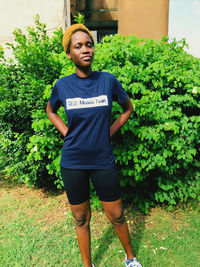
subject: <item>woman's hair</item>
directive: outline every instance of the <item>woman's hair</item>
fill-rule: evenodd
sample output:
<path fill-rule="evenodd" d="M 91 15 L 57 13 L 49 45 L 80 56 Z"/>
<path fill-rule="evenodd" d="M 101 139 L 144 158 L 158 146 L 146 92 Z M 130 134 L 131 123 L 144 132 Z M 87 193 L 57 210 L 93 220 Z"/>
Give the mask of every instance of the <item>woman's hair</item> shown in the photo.
<path fill-rule="evenodd" d="M 94 45 L 94 38 L 92 34 L 87 27 L 82 24 L 74 24 L 68 28 L 65 32 L 63 36 L 63 47 L 65 51 L 65 52 L 69 52 L 69 50 L 71 42 L 71 37 L 75 32 L 80 31 L 84 32 L 88 34 L 91 40 L 93 45 Z"/>

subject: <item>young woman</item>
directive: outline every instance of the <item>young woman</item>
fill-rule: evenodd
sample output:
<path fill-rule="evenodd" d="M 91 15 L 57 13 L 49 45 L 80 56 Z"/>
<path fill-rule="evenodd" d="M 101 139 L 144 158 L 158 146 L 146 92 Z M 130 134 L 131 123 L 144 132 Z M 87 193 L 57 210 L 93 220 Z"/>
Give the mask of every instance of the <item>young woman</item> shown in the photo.
<path fill-rule="evenodd" d="M 91 215 L 89 199 L 89 180 L 90 178 L 99 197 L 106 215 L 113 225 L 126 254 L 125 265 L 129 267 L 141 267 L 141 265 L 134 256 L 132 249 L 127 225 L 124 218 L 120 196 L 120 187 L 115 164 L 115 160 L 111 146 L 110 139 L 128 119 L 133 109 L 131 102 L 118 80 L 112 74 L 103 72 L 93 72 L 91 66 L 94 55 L 94 39 L 92 34 L 83 24 L 75 24 L 66 30 L 63 37 L 63 46 L 67 56 L 75 65 L 76 69 L 76 73 L 62 78 L 57 81 L 52 91 L 47 107 L 47 113 L 50 120 L 53 124 L 61 133 L 64 137 L 64 142 L 61 159 L 61 173 L 71 210 L 75 220 L 76 230 L 78 242 L 83 263 L 85 267 L 89 267 L 93 266 L 91 259 L 90 220 Z M 122 106 L 124 111 L 114 123 L 110 126 L 110 117 L 112 105 L 112 101 L 116 101 Z M 61 105 L 64 106 L 68 122 L 68 128 L 56 112 Z"/>

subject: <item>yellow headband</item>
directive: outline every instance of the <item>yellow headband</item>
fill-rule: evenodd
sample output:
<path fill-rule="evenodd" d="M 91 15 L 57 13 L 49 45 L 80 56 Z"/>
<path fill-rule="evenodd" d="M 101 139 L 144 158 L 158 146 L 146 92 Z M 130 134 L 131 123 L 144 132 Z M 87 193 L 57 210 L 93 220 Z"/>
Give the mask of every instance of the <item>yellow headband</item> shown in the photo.
<path fill-rule="evenodd" d="M 83 30 L 87 32 L 94 44 L 94 38 L 92 34 L 87 27 L 82 24 L 74 24 L 70 26 L 65 32 L 63 36 L 63 47 L 65 51 L 65 53 L 68 49 L 70 44 L 71 38 L 71 37 L 73 34 L 75 32 L 79 30 Z"/>

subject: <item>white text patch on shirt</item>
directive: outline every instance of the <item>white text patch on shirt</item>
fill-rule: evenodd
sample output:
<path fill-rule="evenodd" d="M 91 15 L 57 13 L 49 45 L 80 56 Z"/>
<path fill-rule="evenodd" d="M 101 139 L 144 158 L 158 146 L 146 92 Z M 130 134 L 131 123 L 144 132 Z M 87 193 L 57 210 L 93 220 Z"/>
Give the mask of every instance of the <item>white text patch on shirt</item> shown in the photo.
<path fill-rule="evenodd" d="M 107 95 L 101 95 L 97 97 L 85 98 L 70 98 L 66 99 L 66 109 L 68 110 L 73 109 L 88 108 L 104 106 L 108 106 L 108 100 Z"/>

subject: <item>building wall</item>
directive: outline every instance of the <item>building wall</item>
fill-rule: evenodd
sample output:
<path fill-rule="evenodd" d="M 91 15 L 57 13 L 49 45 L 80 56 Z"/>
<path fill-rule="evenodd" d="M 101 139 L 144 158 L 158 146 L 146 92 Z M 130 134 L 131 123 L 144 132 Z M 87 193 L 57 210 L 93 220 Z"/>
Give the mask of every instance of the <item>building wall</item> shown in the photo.
<path fill-rule="evenodd" d="M 133 34 L 137 36 L 137 37 L 150 38 L 157 40 L 161 39 L 163 35 L 168 35 L 168 22 L 169 4 L 169 0 L 120 0 L 119 13 L 119 18 L 118 29 L 120 34 L 129 35 Z"/>
<path fill-rule="evenodd" d="M 119 9 L 119 0 L 95 0 L 94 2 L 93 0 L 92 7 L 94 9 Z M 96 20 L 118 20 L 118 11 L 109 11 L 107 12 L 98 12 L 93 14 L 93 19 Z"/>
<path fill-rule="evenodd" d="M 90 5 L 89 3 L 90 9 L 96 10 L 103 9 L 119 9 L 119 1 L 121 0 L 90 0 Z M 114 20 L 118 20 L 118 11 L 110 11 L 106 12 L 97 12 L 91 13 L 90 19 L 97 21 Z M 75 14 L 75 12 L 74 12 L 76 9 L 83 10 L 86 8 L 86 0 L 71 0 L 71 4 L 72 14 Z"/>
<path fill-rule="evenodd" d="M 92 13 L 92 20 L 97 22 L 118 21 L 118 27 L 119 33 L 125 35 L 134 34 L 139 37 L 143 37 L 152 38 L 158 40 L 164 35 L 168 35 L 168 22 L 169 0 L 90 0 L 91 9 L 118 9 L 118 11 L 100 12 Z M 21 28 L 24 33 L 26 33 L 25 27 L 28 26 L 33 25 L 33 18 L 36 14 L 40 14 L 40 21 L 47 24 L 47 31 L 50 35 L 56 28 L 64 26 L 65 22 L 64 9 L 64 0 L 7 0 L 5 1 L 1 1 L 0 16 L 0 44 L 4 47 L 6 55 L 10 55 L 10 50 L 6 50 L 6 42 L 14 43 L 13 32 L 15 28 Z M 76 8 L 79 4 L 81 10 L 85 8 L 85 0 L 71 0 L 71 9 L 73 15 Z"/>
<path fill-rule="evenodd" d="M 64 24 L 63 7 L 64 7 L 63 0 L 8 0 L 4 1 L 1 1 L 0 14 L 0 45 L 2 45 L 5 50 L 5 56 L 11 56 L 10 50 L 6 49 L 6 42 L 13 43 L 14 41 L 13 33 L 14 29 L 19 28 L 25 33 L 26 33 L 25 27 L 33 25 L 34 20 L 33 18 L 36 14 L 40 14 L 40 21 L 47 24 L 47 31 L 50 35 L 56 28 L 60 27 Z"/>
<path fill-rule="evenodd" d="M 169 0 L 90 0 L 89 5 L 89 9 L 116 9 L 119 11 L 98 12 L 92 13 L 89 17 L 90 20 L 94 21 L 107 21 L 118 20 L 118 31 L 120 34 L 129 35 L 133 34 L 137 36 L 137 37 L 150 38 L 157 40 L 161 39 L 163 35 L 168 35 L 168 26 L 169 4 Z M 70 0 L 80 9 L 85 9 L 86 5 L 86 0 Z"/>

